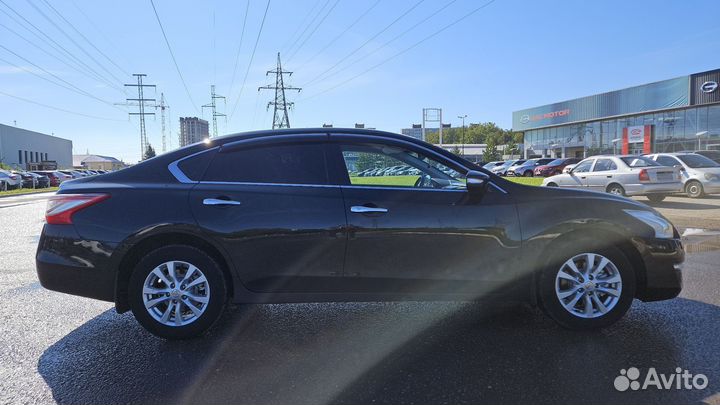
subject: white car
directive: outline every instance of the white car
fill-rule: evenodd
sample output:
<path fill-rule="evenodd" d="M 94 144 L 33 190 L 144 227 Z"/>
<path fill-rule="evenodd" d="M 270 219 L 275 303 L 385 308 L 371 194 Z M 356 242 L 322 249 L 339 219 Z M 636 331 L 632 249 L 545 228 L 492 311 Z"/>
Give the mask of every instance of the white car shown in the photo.
<path fill-rule="evenodd" d="M 708 194 L 720 193 L 720 165 L 707 157 L 694 153 L 659 153 L 646 156 L 662 165 L 675 167 L 680 169 L 683 182 L 683 190 L 690 198 L 698 198 Z"/>
<path fill-rule="evenodd" d="M 657 202 L 661 201 L 669 194 L 680 192 L 683 186 L 678 168 L 662 166 L 656 162 L 646 157 L 630 155 L 606 155 L 604 156 L 596 156 L 584 159 L 567 173 L 557 175 L 544 179 L 542 186 L 583 188 L 591 190 L 626 196 L 632 196 L 645 195 L 650 201 Z"/>

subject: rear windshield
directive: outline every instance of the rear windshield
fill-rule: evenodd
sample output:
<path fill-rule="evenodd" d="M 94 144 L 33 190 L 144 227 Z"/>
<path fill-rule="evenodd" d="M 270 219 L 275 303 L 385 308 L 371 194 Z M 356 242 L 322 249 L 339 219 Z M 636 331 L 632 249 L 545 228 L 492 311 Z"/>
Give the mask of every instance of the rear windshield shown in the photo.
<path fill-rule="evenodd" d="M 639 167 L 658 166 L 662 166 L 654 161 L 650 159 L 645 157 L 638 156 L 636 157 L 621 157 L 620 159 L 627 165 L 632 168 Z"/>
<path fill-rule="evenodd" d="M 556 159 L 547 164 L 549 166 L 558 166 L 564 164 L 566 160 L 567 159 Z"/>
<path fill-rule="evenodd" d="M 678 155 L 677 157 L 685 163 L 688 167 L 693 168 L 719 167 L 720 165 L 712 160 L 704 156 L 696 154 L 688 154 L 686 155 Z"/>

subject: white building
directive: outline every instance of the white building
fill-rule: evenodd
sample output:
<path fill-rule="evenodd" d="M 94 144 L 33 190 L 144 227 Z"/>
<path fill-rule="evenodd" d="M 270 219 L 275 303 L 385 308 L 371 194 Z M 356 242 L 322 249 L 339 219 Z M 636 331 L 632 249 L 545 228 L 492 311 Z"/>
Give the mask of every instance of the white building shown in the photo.
<path fill-rule="evenodd" d="M 31 164 L 37 165 L 43 162 L 57 162 L 57 168 L 71 168 L 73 164 L 72 155 L 72 141 L 57 137 L 7 125 L 0 124 L 0 162 L 16 168 L 29 169 Z"/>

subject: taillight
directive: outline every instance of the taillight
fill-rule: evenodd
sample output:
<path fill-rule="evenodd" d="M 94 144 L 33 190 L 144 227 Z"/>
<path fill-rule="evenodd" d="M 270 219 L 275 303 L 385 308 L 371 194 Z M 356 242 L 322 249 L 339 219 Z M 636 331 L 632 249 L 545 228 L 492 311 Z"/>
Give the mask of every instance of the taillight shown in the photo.
<path fill-rule="evenodd" d="M 51 197 L 48 201 L 45 217 L 48 224 L 72 224 L 72 215 L 77 212 L 83 209 L 100 202 L 110 197 L 110 194 L 59 194 Z"/>
<path fill-rule="evenodd" d="M 649 182 L 650 180 L 649 174 L 648 173 L 646 169 L 641 169 L 639 173 L 639 181 L 643 182 Z"/>

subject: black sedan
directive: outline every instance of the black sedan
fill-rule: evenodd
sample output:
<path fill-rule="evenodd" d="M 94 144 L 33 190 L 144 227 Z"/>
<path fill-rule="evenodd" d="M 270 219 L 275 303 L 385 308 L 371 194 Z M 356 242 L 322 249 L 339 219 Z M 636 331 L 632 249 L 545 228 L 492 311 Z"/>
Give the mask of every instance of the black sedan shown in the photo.
<path fill-rule="evenodd" d="M 576 330 L 608 326 L 623 316 L 635 298 L 648 301 L 674 298 L 680 293 L 683 250 L 676 228 L 651 207 L 622 197 L 585 191 L 524 186 L 502 179 L 445 150 L 408 137 L 376 131 L 345 129 L 295 129 L 246 133 L 217 138 L 150 159 L 125 170 L 66 182 L 50 201 L 36 256 L 38 276 L 44 288 L 114 302 L 118 312 L 131 310 L 139 322 L 152 333 L 170 339 L 201 335 L 219 318 L 227 302 L 246 303 L 393 300 L 520 300 L 539 305 L 560 324 Z M 410 174 L 383 170 L 398 165 L 417 169 Z M 380 176 L 357 176 L 362 172 L 376 169 Z"/>

